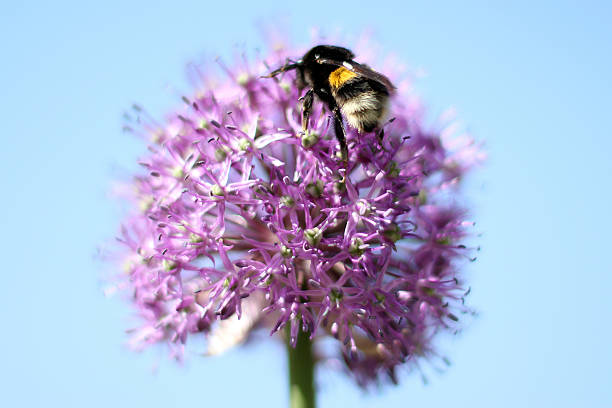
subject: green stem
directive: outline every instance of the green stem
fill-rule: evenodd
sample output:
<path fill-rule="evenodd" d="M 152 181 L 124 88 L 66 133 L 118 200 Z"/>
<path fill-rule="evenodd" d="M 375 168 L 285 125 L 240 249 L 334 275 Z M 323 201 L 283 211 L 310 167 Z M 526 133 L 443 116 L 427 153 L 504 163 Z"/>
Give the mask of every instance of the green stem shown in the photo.
<path fill-rule="evenodd" d="M 289 368 L 290 408 L 315 408 L 314 371 L 315 364 L 312 349 L 312 342 L 309 338 L 309 335 L 299 330 L 298 336 L 295 349 L 290 344 L 290 324 L 288 324 L 286 332 L 287 334 L 287 345 Z"/>

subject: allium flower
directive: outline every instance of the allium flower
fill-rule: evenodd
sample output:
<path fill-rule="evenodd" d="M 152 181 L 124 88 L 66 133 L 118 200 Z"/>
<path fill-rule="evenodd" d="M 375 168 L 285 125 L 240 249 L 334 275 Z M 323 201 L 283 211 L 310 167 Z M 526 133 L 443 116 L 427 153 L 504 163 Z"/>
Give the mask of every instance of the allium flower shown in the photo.
<path fill-rule="evenodd" d="M 427 130 L 422 123 L 421 108 L 400 81 L 398 94 L 391 100 L 389 119 L 385 124 L 382 142 L 375 132 L 361 135 L 347 126 L 348 164 L 340 159 L 331 116 L 320 102 L 315 102 L 308 133 L 302 134 L 300 92 L 294 84 L 294 71 L 273 79 L 259 78 L 269 70 L 261 63 L 227 71 L 231 78 L 183 99 L 186 105 L 159 125 L 138 108 L 139 124 L 135 131 L 152 141 L 150 152 L 140 163 L 146 171 L 134 179 L 135 195 L 141 209 L 125 222 L 121 240 L 129 247 L 128 274 L 134 302 L 145 321 L 133 334 L 133 344 L 139 346 L 168 341 L 179 354 L 190 336 L 208 335 L 208 353 L 215 354 L 245 339 L 253 328 L 268 327 L 272 334 L 287 326 L 290 344 L 294 346 L 301 330 L 314 341 L 333 336 L 347 367 L 361 386 L 386 373 L 395 381 L 395 367 L 435 355 L 431 339 L 441 330 L 456 332 L 461 314 L 469 311 L 463 304 L 465 289 L 456 266 L 471 255 L 463 242 L 468 224 L 464 211 L 457 203 L 455 186 L 479 153 L 469 138 Z M 268 66 L 277 66 L 302 53 L 282 50 L 267 58 Z M 393 70 L 378 66 L 378 70 L 393 78 Z"/>

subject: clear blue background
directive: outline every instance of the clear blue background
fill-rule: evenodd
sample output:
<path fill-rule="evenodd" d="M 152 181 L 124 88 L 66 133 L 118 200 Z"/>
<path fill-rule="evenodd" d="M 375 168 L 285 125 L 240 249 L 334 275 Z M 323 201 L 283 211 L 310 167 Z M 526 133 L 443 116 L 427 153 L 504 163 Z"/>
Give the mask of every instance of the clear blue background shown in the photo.
<path fill-rule="evenodd" d="M 160 349 L 137 355 L 123 348 L 131 311 L 117 298 L 106 299 L 101 292 L 108 266 L 96 258 L 96 247 L 115 236 L 122 212 L 109 196 L 112 181 L 128 175 L 146 147 L 120 130 L 122 111 L 137 101 L 159 116 L 182 102 L 168 86 L 185 89 L 184 63 L 208 55 L 231 56 L 236 44 L 251 50 L 265 45 L 259 27 L 283 21 L 295 44 L 308 45 L 310 27 L 356 34 L 370 26 L 384 53 L 394 51 L 413 66 L 425 68 L 429 75 L 415 84 L 434 114 L 454 105 L 474 136 L 485 141 L 490 159 L 467 187 L 483 248 L 478 261 L 468 266 L 473 290 L 471 302 L 482 314 L 458 339 L 443 340 L 443 348 L 455 363 L 445 374 L 430 374 L 430 385 L 423 385 L 418 375 L 405 376 L 401 385 L 365 395 L 343 376 L 326 369 L 319 371 L 319 407 L 433 406 L 488 407 L 607 407 L 611 406 L 611 273 L 610 240 L 612 117 L 611 6 L 603 2 L 467 2 L 292 2 L 282 6 L 265 1 L 247 2 L 106 2 L 92 5 L 64 2 L 3 2 L 0 13 L 1 219 L 0 248 L 3 254 L 0 305 L 0 394 L 3 406 L 97 407 L 250 406 L 286 406 L 285 362 L 282 348 L 268 340 L 211 360 L 192 354 L 184 367 L 173 364 Z"/>

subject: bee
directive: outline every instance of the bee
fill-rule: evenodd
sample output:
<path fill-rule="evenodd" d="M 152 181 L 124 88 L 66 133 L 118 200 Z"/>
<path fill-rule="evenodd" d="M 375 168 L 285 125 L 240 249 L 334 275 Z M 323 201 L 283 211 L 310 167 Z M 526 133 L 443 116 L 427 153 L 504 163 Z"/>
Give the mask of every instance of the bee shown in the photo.
<path fill-rule="evenodd" d="M 300 90 L 307 88 L 306 93 L 299 99 L 303 101 L 302 120 L 302 131 L 307 132 L 314 96 L 325 104 L 333 114 L 335 133 L 339 143 L 343 160 L 348 160 L 348 151 L 345 130 L 343 124 L 343 114 L 350 126 L 357 129 L 359 133 L 370 132 L 377 128 L 386 113 L 389 97 L 395 89 L 388 78 L 365 65 L 355 62 L 353 52 L 346 48 L 329 45 L 318 45 L 308 51 L 302 58 L 295 62 L 288 60 L 286 64 L 264 77 L 271 78 L 290 70 L 297 70 L 297 85 Z"/>

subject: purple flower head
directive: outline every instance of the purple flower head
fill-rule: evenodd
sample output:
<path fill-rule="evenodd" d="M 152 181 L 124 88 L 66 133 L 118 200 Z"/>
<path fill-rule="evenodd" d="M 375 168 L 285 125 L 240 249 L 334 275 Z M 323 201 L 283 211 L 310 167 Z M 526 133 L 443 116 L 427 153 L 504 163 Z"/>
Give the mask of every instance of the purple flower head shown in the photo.
<path fill-rule="evenodd" d="M 347 126 L 348 162 L 341 160 L 332 118 L 322 103 L 315 101 L 307 133 L 302 132 L 300 100 L 301 92 L 295 85 L 295 72 L 288 72 L 276 78 L 259 78 L 269 71 L 264 64 L 246 64 L 235 70 L 225 68 L 231 78 L 183 99 L 186 105 L 159 124 L 138 109 L 140 134 L 152 141 L 149 154 L 140 163 L 145 171 L 134 179 L 135 197 L 141 207 L 125 224 L 121 239 L 129 249 L 128 273 L 134 301 L 145 322 L 134 334 L 133 342 L 136 347 L 163 341 L 175 345 L 179 354 L 189 337 L 202 333 L 208 337 L 208 353 L 215 354 L 245 339 L 255 327 L 268 327 L 273 334 L 288 326 L 292 345 L 301 329 L 315 341 L 332 336 L 350 372 L 362 386 L 387 373 L 395 381 L 395 368 L 402 363 L 416 363 L 419 358 L 433 356 L 432 339 L 441 329 L 453 332 L 459 328 L 459 317 L 469 310 L 462 304 L 465 291 L 457 266 L 470 255 L 463 242 L 468 224 L 463 210 L 458 206 L 455 186 L 479 154 L 471 140 L 425 129 L 417 101 L 401 82 L 391 102 L 382 140 L 377 132 L 362 134 Z M 269 66 L 279 66 L 302 53 L 282 50 L 265 59 Z M 393 73 L 377 67 L 391 77 Z"/>

